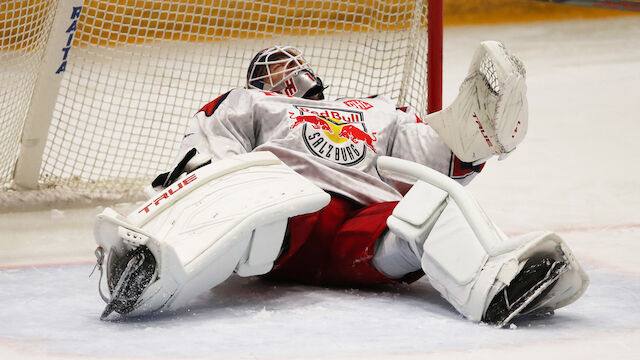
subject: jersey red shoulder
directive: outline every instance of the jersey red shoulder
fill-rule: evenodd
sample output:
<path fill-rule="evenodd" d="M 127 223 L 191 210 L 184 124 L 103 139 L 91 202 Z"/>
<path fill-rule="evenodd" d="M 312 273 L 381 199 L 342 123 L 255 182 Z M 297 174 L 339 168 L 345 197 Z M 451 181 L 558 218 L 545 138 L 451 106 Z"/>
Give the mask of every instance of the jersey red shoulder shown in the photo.
<path fill-rule="evenodd" d="M 228 92 L 220 96 L 214 100 L 210 102 L 200 109 L 198 112 L 204 112 L 207 117 L 211 117 L 221 104 L 227 98 L 231 91 Z"/>
<path fill-rule="evenodd" d="M 409 111 L 409 107 L 405 106 L 403 107 L 396 107 L 396 109 L 406 113 L 410 112 Z M 420 117 L 416 114 L 414 113 L 415 118 L 417 123 L 424 123 Z"/>

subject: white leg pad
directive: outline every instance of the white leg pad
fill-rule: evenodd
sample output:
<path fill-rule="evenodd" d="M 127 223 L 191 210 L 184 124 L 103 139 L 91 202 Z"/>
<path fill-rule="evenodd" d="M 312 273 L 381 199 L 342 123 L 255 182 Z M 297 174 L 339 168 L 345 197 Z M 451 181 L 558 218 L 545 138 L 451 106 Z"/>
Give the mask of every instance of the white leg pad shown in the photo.
<path fill-rule="evenodd" d="M 414 179 L 415 184 L 394 210 L 387 222 L 389 229 L 399 237 L 409 242 L 415 253 L 421 256 L 421 265 L 431 283 L 458 311 L 471 320 L 479 321 L 496 293 L 510 283 L 519 272 L 527 259 L 547 257 L 567 262 L 569 269 L 560 278 L 552 290 L 538 306 L 552 310 L 575 301 L 587 288 L 588 278 L 566 244 L 558 235 L 547 232 L 533 233 L 509 239 L 495 226 L 462 186 L 453 180 L 433 170 L 418 164 L 403 160 L 385 157 L 378 159 L 378 168 L 382 176 L 394 179 Z"/>
<path fill-rule="evenodd" d="M 241 276 L 262 275 L 270 270 L 280 251 L 285 234 L 288 218 L 298 215 L 317 211 L 327 205 L 330 199 L 329 195 L 282 163 L 276 156 L 267 152 L 255 152 L 216 162 L 196 170 L 152 198 L 126 217 L 108 208 L 97 217 L 94 229 L 95 240 L 106 252 L 115 251 L 124 252 L 137 246 L 147 246 L 157 261 L 156 275 L 129 315 L 137 315 L 160 309 L 174 309 L 225 280 L 234 272 Z"/>

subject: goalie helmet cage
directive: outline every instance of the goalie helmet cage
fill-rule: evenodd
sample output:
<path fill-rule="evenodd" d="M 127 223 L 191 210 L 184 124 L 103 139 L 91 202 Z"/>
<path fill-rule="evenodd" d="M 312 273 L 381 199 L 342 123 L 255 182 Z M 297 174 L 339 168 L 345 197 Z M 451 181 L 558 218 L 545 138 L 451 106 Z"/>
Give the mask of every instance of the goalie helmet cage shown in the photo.
<path fill-rule="evenodd" d="M 9 1 L 0 3 L 0 134 L 0 207 L 11 209 L 17 203 L 54 203 L 84 199 L 132 200 L 156 174 L 170 167 L 190 117 L 204 104 L 233 87 L 244 87 L 247 64 L 258 50 L 274 45 L 292 45 L 299 48 L 328 87 L 327 98 L 384 94 L 403 106 L 411 106 L 424 114 L 441 108 L 442 0 L 102 0 L 45 0 Z"/>

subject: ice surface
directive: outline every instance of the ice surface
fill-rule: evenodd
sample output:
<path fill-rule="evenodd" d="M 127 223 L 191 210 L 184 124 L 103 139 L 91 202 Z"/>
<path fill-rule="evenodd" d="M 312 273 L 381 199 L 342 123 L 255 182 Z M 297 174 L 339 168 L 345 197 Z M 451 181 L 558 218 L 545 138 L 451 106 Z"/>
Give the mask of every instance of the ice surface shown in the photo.
<path fill-rule="evenodd" d="M 241 358 L 334 358 L 338 357 L 424 354 L 458 349 L 472 350 L 488 346 L 510 346 L 534 342 L 539 343 L 582 337 L 589 338 L 594 333 L 625 330 L 640 324 L 640 281 L 599 268 L 587 268 L 592 280 L 591 288 L 581 300 L 548 318 L 524 320 L 515 323 L 515 332 L 464 321 L 426 282 L 404 286 L 360 290 L 350 289 L 333 289 L 271 283 L 257 279 L 233 278 L 196 300 L 189 309 L 150 317 L 108 322 L 99 321 L 98 315 L 104 304 L 96 295 L 96 279 L 88 279 L 91 265 L 75 265 L 3 271 L 0 275 L 3 298 L 0 310 L 1 336 L 18 341 L 29 341 L 31 346 L 48 353 L 60 353 L 87 356 L 99 355 L 111 357 L 153 355 L 159 357 L 171 356 L 189 358 L 207 356 L 220 359 Z"/>
<path fill-rule="evenodd" d="M 92 220 L 101 208 L 53 210 L 0 215 L 0 359 L 54 358 L 58 359 L 191 358 L 238 359 L 387 359 L 462 358 L 485 359 L 640 359 L 640 127 L 637 109 L 640 91 L 640 21 L 636 18 L 605 20 L 448 28 L 445 34 L 445 103 L 452 102 L 478 41 L 499 40 L 522 59 L 527 68 L 530 126 L 528 136 L 518 150 L 505 161 L 491 161 L 469 187 L 491 218 L 510 235 L 541 229 L 555 230 L 565 238 L 593 280 L 583 298 L 547 318 L 521 320 L 505 330 L 471 323 L 461 318 L 424 280 L 412 285 L 366 289 L 334 289 L 271 283 L 256 279 L 233 278 L 195 301 L 189 310 L 123 321 L 101 322 L 98 318 L 104 305 L 97 294 L 97 277 L 88 280 L 93 255 Z M 124 204 L 119 209 L 125 211 L 132 206 Z"/>

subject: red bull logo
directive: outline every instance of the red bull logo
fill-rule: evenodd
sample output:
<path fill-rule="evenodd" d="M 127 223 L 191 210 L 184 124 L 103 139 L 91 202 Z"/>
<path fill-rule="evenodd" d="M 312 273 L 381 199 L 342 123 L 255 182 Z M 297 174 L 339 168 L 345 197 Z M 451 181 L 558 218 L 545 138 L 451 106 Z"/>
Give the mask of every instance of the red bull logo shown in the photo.
<path fill-rule="evenodd" d="M 320 117 L 313 115 L 301 115 L 296 117 L 295 116 L 295 121 L 290 127 L 290 129 L 293 129 L 299 125 L 303 123 L 309 124 L 315 129 L 321 129 L 327 131 L 332 131 L 330 127 L 325 120 Z"/>
<path fill-rule="evenodd" d="M 373 142 L 377 140 L 375 136 L 376 134 L 375 132 L 370 135 L 353 125 L 348 124 L 342 126 L 340 133 L 338 135 L 339 137 L 348 138 L 357 145 L 360 141 L 364 142 L 366 146 L 375 152 L 375 148 L 373 146 Z"/>
<path fill-rule="evenodd" d="M 294 129 L 302 125 L 303 140 L 310 152 L 316 156 L 327 159 L 340 164 L 349 166 L 357 164 L 365 158 L 367 149 L 376 152 L 374 144 L 377 140 L 375 132 L 368 133 L 361 112 L 348 110 L 316 108 L 296 106 L 299 112 L 288 114 L 293 121 L 289 129 Z"/>

